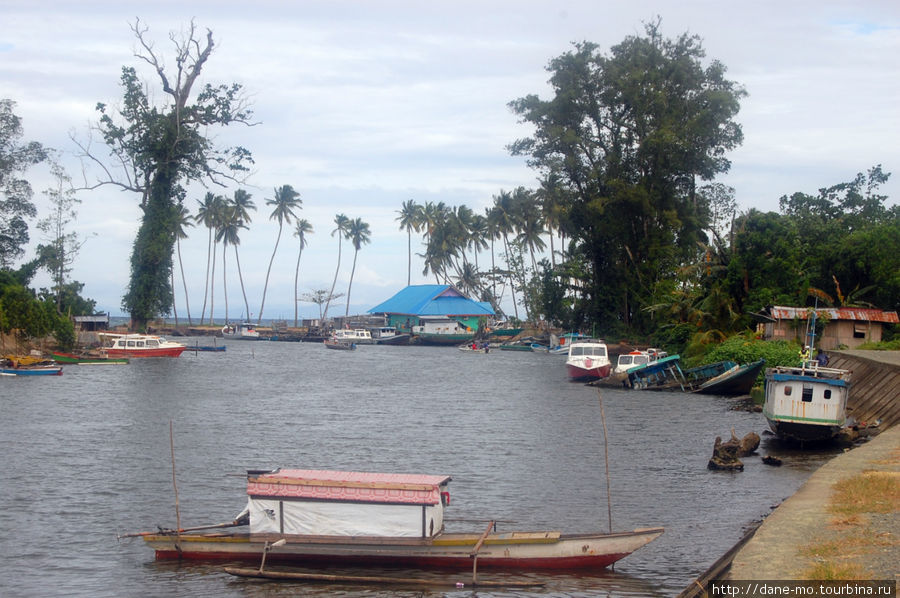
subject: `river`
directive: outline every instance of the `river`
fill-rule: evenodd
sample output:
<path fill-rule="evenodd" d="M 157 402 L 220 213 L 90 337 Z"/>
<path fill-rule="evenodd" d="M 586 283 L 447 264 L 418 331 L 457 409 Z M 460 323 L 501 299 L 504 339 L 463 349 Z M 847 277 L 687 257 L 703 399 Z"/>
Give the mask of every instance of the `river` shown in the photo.
<path fill-rule="evenodd" d="M 601 401 L 607 425 L 612 527 L 617 530 L 664 525 L 665 535 L 607 570 L 575 574 L 520 573 L 512 576 L 546 582 L 540 590 L 478 590 L 477 596 L 671 596 L 682 590 L 740 538 L 743 529 L 793 493 L 829 454 L 792 451 L 765 434 L 763 415 L 736 409 L 740 400 L 712 396 L 596 388 L 567 381 L 563 357 L 523 352 L 464 353 L 453 348 L 362 346 L 356 351 L 330 351 L 315 343 L 232 341 L 225 352 L 186 352 L 178 359 L 134 359 L 126 366 L 65 366 L 63 376 L 0 378 L 0 449 L 6 460 L 0 477 L 0 596 L 23 596 L 473 596 L 471 589 L 415 590 L 240 580 L 222 572 L 222 565 L 158 562 L 140 539 L 117 540 L 117 534 L 176 526 L 169 429 L 172 422 L 179 509 L 183 527 L 231 520 L 245 505 L 245 469 L 279 467 L 451 474 L 449 519 L 510 520 L 498 529 L 557 529 L 567 533 L 609 529 Z M 712 472 L 705 468 L 716 436 L 729 437 L 732 427 L 739 437 L 753 430 L 764 437 L 760 452 L 782 456 L 783 467 L 765 466 L 757 456 L 746 458 L 743 473 Z M 448 523 L 448 528 L 482 531 L 484 523 Z M 504 574 L 484 571 L 481 576 L 502 579 Z"/>

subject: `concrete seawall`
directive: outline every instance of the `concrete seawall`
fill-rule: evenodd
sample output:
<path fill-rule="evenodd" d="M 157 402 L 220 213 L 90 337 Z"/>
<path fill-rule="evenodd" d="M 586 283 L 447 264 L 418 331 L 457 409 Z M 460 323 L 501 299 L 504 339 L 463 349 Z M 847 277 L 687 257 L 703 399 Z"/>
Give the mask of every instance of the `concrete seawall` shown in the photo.
<path fill-rule="evenodd" d="M 848 402 L 848 414 L 858 422 L 872 423 L 881 419 L 881 428 L 889 428 L 900 423 L 900 351 L 870 351 L 848 350 L 827 352 L 830 358 L 829 366 L 852 371 L 852 386 Z"/>

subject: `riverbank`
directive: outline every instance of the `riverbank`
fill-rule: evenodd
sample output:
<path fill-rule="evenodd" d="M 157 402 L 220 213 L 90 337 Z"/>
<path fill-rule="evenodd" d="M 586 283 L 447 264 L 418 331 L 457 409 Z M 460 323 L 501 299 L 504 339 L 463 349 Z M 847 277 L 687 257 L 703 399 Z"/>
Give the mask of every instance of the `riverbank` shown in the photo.
<path fill-rule="evenodd" d="M 776 508 L 765 520 L 753 536 L 735 555 L 726 578 L 732 580 L 876 579 L 897 581 L 900 577 L 900 501 L 897 494 L 900 483 L 900 426 L 895 426 L 862 445 L 837 456 L 819 468 L 796 493 Z M 855 487 L 865 490 L 866 496 L 861 498 L 846 490 Z"/>

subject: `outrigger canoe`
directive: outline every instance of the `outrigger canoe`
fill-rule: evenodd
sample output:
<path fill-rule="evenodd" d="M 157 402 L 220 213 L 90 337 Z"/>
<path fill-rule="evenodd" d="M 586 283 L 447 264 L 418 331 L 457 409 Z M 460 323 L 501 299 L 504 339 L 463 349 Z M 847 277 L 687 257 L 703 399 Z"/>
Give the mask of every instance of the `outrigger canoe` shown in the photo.
<path fill-rule="evenodd" d="M 558 531 L 497 531 L 493 521 L 483 533 L 449 533 L 444 530 L 443 513 L 449 503 L 448 476 L 279 469 L 270 471 L 248 470 L 248 506 L 233 522 L 179 531 L 171 530 L 137 533 L 155 552 L 156 558 L 259 562 L 265 554 L 271 564 L 337 564 L 472 569 L 475 556 L 479 567 L 521 569 L 575 569 L 607 567 L 660 536 L 664 530 L 660 526 L 620 532 L 565 534 Z M 224 531 L 220 528 L 249 526 L 249 532 Z"/>

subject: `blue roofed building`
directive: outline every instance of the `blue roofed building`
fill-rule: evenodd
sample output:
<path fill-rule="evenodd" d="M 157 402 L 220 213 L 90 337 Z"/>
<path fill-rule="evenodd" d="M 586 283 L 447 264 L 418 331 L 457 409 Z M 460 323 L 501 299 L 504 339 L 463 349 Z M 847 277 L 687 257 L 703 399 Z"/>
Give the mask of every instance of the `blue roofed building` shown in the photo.
<path fill-rule="evenodd" d="M 449 328 L 446 332 L 472 335 L 487 318 L 495 315 L 489 303 L 477 302 L 468 298 L 452 285 L 412 285 L 403 289 L 387 300 L 367 311 L 372 314 L 385 314 L 388 325 L 407 332 L 432 332 L 431 327 Z M 413 330 L 414 326 L 420 330 Z"/>

